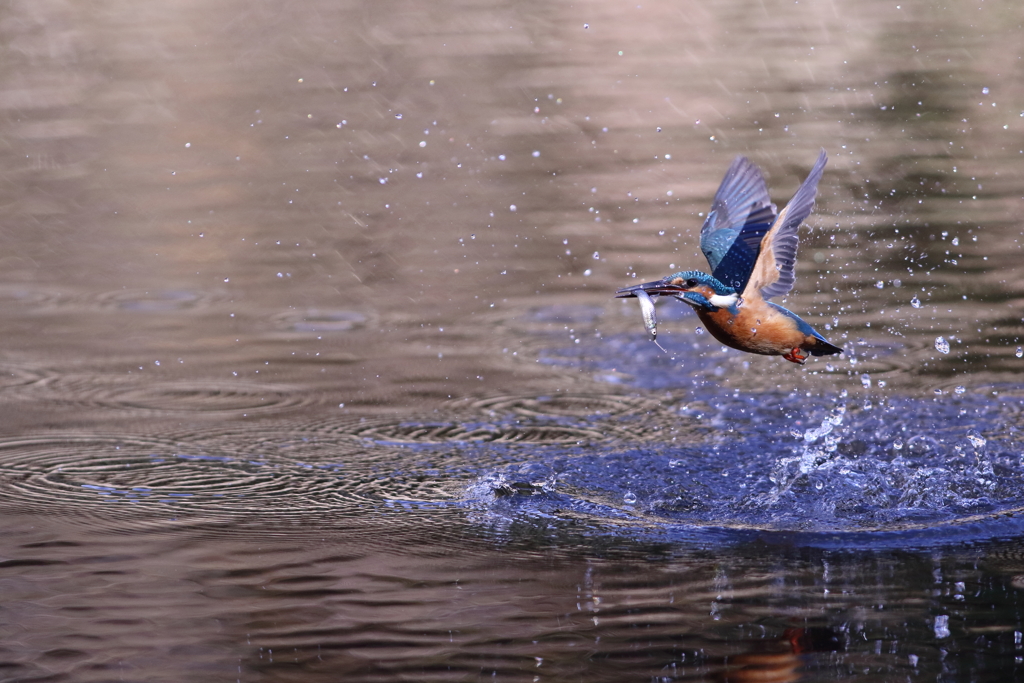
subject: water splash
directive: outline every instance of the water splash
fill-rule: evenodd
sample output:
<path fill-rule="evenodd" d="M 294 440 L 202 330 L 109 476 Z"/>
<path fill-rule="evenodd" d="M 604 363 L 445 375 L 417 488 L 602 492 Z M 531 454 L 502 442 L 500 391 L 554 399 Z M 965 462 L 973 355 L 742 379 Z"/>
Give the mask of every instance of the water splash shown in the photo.
<path fill-rule="evenodd" d="M 834 408 L 821 422 L 817 427 L 806 430 L 801 436 L 802 442 L 802 451 L 797 457 L 779 458 L 769 479 L 776 485 L 766 496 L 757 501 L 758 504 L 774 505 L 798 480 L 815 471 L 829 469 L 834 463 L 834 455 L 842 438 L 842 432 L 836 430 L 843 422 L 847 406 L 843 403 Z"/>
<path fill-rule="evenodd" d="M 812 421 L 786 407 L 799 404 L 802 395 L 748 395 L 726 392 L 681 406 L 666 398 L 661 407 L 631 418 L 629 431 L 648 435 L 633 442 L 614 441 L 597 448 L 533 450 L 524 458 L 540 458 L 549 469 L 543 476 L 513 466 L 503 471 L 500 499 L 502 517 L 526 512 L 531 517 L 585 519 L 600 525 L 640 524 L 649 529 L 720 527 L 826 533 L 940 528 L 957 520 L 1003 519 L 1007 512 L 1024 509 L 1024 463 L 1012 427 L 1024 401 L 1006 391 L 996 403 L 983 393 L 945 394 L 942 398 L 922 399 L 888 396 L 865 409 L 860 401 L 837 395 L 825 414 L 803 403 L 803 409 L 818 413 Z"/>

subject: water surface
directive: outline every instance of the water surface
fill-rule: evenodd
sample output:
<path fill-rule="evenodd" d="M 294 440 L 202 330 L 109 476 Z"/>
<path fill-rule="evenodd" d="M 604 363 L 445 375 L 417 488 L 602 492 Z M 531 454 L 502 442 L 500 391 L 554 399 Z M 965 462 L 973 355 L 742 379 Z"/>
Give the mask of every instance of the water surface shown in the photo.
<path fill-rule="evenodd" d="M 1024 508 L 1021 231 L 1024 100 L 1019 6 L 1006 2 L 595 3 L 479 2 L 120 3 L 80 6 L 43 0 L 0 7 L 0 237 L 0 346 L 1 678 L 14 681 L 559 680 L 1014 680 L 1021 669 Z M 720 176 L 738 153 L 755 160 L 782 206 L 822 149 L 830 154 L 814 213 L 802 229 L 796 289 L 783 301 L 847 353 L 796 365 L 721 348 L 680 303 L 658 302 L 662 350 L 647 341 L 636 302 L 611 298 L 618 287 L 705 265 L 696 241 Z"/>

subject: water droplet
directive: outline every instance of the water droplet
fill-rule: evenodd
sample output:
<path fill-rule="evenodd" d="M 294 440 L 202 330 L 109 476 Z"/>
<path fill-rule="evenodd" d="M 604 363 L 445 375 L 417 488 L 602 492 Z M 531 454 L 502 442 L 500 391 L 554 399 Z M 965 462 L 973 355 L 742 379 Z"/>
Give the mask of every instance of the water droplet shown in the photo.
<path fill-rule="evenodd" d="M 624 503 L 628 505 L 634 505 L 637 501 L 637 496 L 631 492 L 627 492 L 623 498 Z"/>
<path fill-rule="evenodd" d="M 981 449 L 986 445 L 987 441 L 976 429 L 970 429 L 967 433 L 967 438 L 976 449 Z"/>
<path fill-rule="evenodd" d="M 898 450 L 902 450 L 904 444 L 902 440 L 903 439 L 898 438 L 894 440 L 893 444 L 893 448 L 898 451 Z"/>
<path fill-rule="evenodd" d="M 824 484 L 821 480 L 817 480 L 814 485 L 815 489 L 819 491 L 823 489 L 824 488 Z"/>
<path fill-rule="evenodd" d="M 668 462 L 669 467 L 674 468 L 679 466 L 683 464 L 683 461 L 678 459 L 673 459 Z"/>
<path fill-rule="evenodd" d="M 884 288 L 884 282 L 880 280 L 881 281 L 877 281 L 875 285 L 876 288 L 880 289 Z"/>
<path fill-rule="evenodd" d="M 870 388 L 871 384 L 871 380 L 870 375 L 866 374 L 862 374 L 860 378 L 861 383 L 864 388 Z"/>
<path fill-rule="evenodd" d="M 955 237 L 951 240 L 951 244 L 954 246 L 958 246 L 959 244 L 959 239 L 956 237 Z"/>
<path fill-rule="evenodd" d="M 949 620 L 948 615 L 939 615 L 935 617 L 933 626 L 934 634 L 937 639 L 942 639 L 950 637 Z"/>
<path fill-rule="evenodd" d="M 920 308 L 922 305 L 921 301 L 920 301 L 916 295 L 914 296 L 913 296 L 910 302 L 911 306 L 916 309 Z"/>
<path fill-rule="evenodd" d="M 600 258 L 599 252 L 597 251 L 595 251 L 592 256 L 593 259 L 595 260 L 599 260 Z"/>
<path fill-rule="evenodd" d="M 659 230 L 659 236 L 664 236 L 665 232 L 664 230 Z"/>
<path fill-rule="evenodd" d="M 934 346 L 936 350 L 943 354 L 948 354 L 950 351 L 950 346 L 948 341 L 941 336 L 938 336 L 934 342 Z"/>
<path fill-rule="evenodd" d="M 954 390 L 956 394 L 961 395 L 965 393 L 966 392 L 966 388 L 965 387 L 961 385 L 962 386 L 956 386 Z"/>
<path fill-rule="evenodd" d="M 1015 353 L 1016 357 L 1020 358 L 1024 356 L 1024 348 L 1018 346 Z"/>
<path fill-rule="evenodd" d="M 694 332 L 698 335 L 702 335 L 705 333 L 705 329 L 701 326 L 697 326 Z"/>

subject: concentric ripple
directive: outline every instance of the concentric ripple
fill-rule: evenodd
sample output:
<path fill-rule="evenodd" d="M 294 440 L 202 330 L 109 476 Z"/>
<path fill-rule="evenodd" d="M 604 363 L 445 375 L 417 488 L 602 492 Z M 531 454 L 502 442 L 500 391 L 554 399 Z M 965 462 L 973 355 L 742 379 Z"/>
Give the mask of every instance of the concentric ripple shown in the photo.
<path fill-rule="evenodd" d="M 1001 387 L 998 401 L 987 391 L 926 400 L 888 396 L 875 401 L 834 396 L 829 408 L 793 409 L 799 396 L 704 392 L 700 403 L 687 396 L 657 400 L 610 395 L 504 396 L 465 401 L 463 410 L 425 418 L 343 417 L 319 422 L 224 426 L 159 437 L 69 435 L 0 440 L 0 511 L 68 513 L 84 521 L 115 518 L 119 529 L 164 528 L 170 522 L 243 532 L 260 528 L 273 534 L 340 524 L 367 534 L 380 533 L 379 525 L 366 521 L 367 512 L 388 516 L 386 523 L 398 534 L 448 527 L 461 514 L 489 533 L 511 520 L 605 532 L 693 538 L 695 534 L 748 533 L 799 534 L 829 541 L 854 534 L 869 546 L 882 536 L 937 531 L 939 543 L 958 537 L 956 530 L 1010 523 L 1024 514 L 1024 445 L 1015 424 L 1024 400 L 1012 387 Z"/>
<path fill-rule="evenodd" d="M 469 402 L 468 407 L 492 415 L 514 415 L 532 418 L 543 418 L 568 417 L 588 419 L 601 416 L 621 416 L 631 414 L 641 414 L 658 408 L 659 404 L 656 400 L 641 397 L 610 394 L 582 394 L 561 393 L 548 396 L 536 396 L 528 395 L 492 397 Z"/>
<path fill-rule="evenodd" d="M 152 415 L 185 414 L 224 416 L 281 413 L 309 404 L 311 399 L 294 387 L 282 385 L 239 382 L 157 381 L 106 375 L 68 375 L 51 375 L 20 392 L 26 398 L 37 398 L 56 403 L 95 407 Z"/>
<path fill-rule="evenodd" d="M 24 283 L 5 283 L 0 285 L 0 302 L 5 301 L 31 306 L 35 309 L 43 309 L 62 305 L 73 301 L 74 297 L 69 290 L 41 285 Z"/>
<path fill-rule="evenodd" d="M 367 316 L 359 312 L 348 310 L 322 309 L 308 309 L 304 310 L 291 310 L 272 317 L 273 326 L 283 331 L 300 334 L 345 332 L 363 326 L 367 321 Z"/>
<path fill-rule="evenodd" d="M 0 440 L 0 510 L 9 513 L 53 513 L 90 526 L 106 528 L 114 518 L 120 531 L 167 528 L 168 522 L 243 530 L 252 527 L 267 533 L 285 532 L 296 527 L 320 528 L 327 524 L 349 525 L 372 509 L 384 510 L 389 501 L 407 501 L 411 505 L 440 503 L 452 499 L 445 478 L 436 476 L 437 463 L 424 460 L 424 456 L 364 447 L 354 443 L 321 442 L 279 430 L 254 441 L 252 435 L 228 434 L 189 443 L 170 438 L 145 438 L 115 435 L 88 436 L 72 435 Z M 401 530 L 401 522 L 394 522 L 394 532 Z M 367 533 L 377 527 L 366 524 Z"/>
<path fill-rule="evenodd" d="M 155 313 L 164 313 L 206 307 L 225 297 L 207 291 L 158 289 L 142 290 L 133 290 L 126 289 L 101 293 L 96 296 L 96 301 L 101 307 L 114 308 L 127 311 Z"/>
<path fill-rule="evenodd" d="M 596 429 L 567 425 L 523 425 L 465 422 L 431 422 L 410 421 L 406 422 L 387 422 L 376 424 L 363 424 L 353 427 L 351 435 L 384 442 L 436 444 L 450 442 L 529 443 L 536 444 L 572 444 L 606 440 L 609 436 Z"/>
<path fill-rule="evenodd" d="M 175 382 L 149 384 L 127 387 L 118 387 L 96 392 L 94 398 L 98 404 L 111 408 L 136 411 L 150 411 L 159 413 L 248 414 L 255 412 L 282 412 L 299 407 L 307 402 L 298 390 L 290 387 L 236 383 Z"/>
<path fill-rule="evenodd" d="M 579 445 L 610 442 L 657 439 L 671 431 L 678 437 L 700 427 L 685 413 L 690 403 L 660 402 L 651 399 L 611 394 L 565 394 L 546 396 L 518 395 L 454 401 L 445 406 L 445 414 L 428 417 L 391 420 L 382 418 L 336 419 L 312 424 L 307 427 L 314 432 L 355 437 L 385 443 L 414 444 L 476 443 L 551 445 Z"/>

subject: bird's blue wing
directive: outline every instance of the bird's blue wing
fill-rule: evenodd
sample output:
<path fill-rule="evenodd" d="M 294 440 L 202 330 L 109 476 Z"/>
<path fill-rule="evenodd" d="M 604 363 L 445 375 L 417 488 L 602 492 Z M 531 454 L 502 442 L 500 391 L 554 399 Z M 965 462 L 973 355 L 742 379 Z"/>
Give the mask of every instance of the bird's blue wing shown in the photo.
<path fill-rule="evenodd" d="M 743 291 L 754 267 L 762 240 L 776 219 L 776 208 L 771 202 L 765 182 L 759 169 L 747 158 L 741 156 L 736 158 L 727 171 L 715 195 L 710 212 L 701 230 L 701 249 L 707 259 L 715 278 L 738 291 Z"/>
<path fill-rule="evenodd" d="M 762 297 L 766 299 L 787 294 L 792 288 L 795 281 L 795 265 L 798 243 L 798 228 L 812 211 L 818 183 L 822 175 L 827 159 L 826 151 L 822 149 L 814 166 L 793 197 L 780 214 L 777 223 L 766 236 L 761 246 L 761 251 L 750 284 L 760 289 Z"/>

